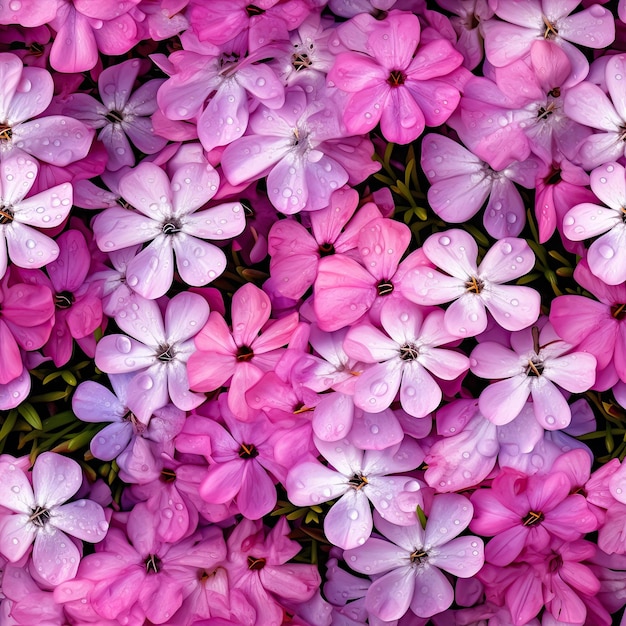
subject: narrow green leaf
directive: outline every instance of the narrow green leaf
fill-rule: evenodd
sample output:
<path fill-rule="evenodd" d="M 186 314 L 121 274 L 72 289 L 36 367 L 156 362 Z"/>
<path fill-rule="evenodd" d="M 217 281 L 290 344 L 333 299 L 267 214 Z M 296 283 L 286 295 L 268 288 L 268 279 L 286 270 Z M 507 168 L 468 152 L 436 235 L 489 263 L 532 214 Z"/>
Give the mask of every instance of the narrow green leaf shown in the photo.
<path fill-rule="evenodd" d="M 12 431 L 14 427 L 17 420 L 18 415 L 18 411 L 15 409 L 11 409 L 8 413 L 0 429 L 0 441 L 3 441 Z"/>
<path fill-rule="evenodd" d="M 61 376 L 61 372 L 60 371 L 56 371 L 44 377 L 42 383 L 45 385 L 54 380 L 60 376 Z"/>
<path fill-rule="evenodd" d="M 416 509 L 416 513 L 423 529 L 427 528 L 426 527 L 427 522 L 427 518 L 423 509 L 418 505 Z"/>
<path fill-rule="evenodd" d="M 68 370 L 64 370 L 60 373 L 64 381 L 69 385 L 74 387 L 78 385 L 77 380 L 73 373 Z"/>
<path fill-rule="evenodd" d="M 27 402 L 24 402 L 17 407 L 19 413 L 30 426 L 34 429 L 40 431 L 43 429 L 43 426 L 40 418 L 37 412 L 31 404 Z"/>

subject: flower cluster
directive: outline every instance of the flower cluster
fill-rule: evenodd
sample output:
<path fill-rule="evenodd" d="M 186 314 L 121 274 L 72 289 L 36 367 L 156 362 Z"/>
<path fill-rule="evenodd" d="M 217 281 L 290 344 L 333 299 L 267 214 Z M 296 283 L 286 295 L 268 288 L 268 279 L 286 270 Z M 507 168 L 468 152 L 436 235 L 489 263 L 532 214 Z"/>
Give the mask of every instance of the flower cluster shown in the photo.
<path fill-rule="evenodd" d="M 177 626 L 407 626 L 412 625 L 609 626 L 624 613 L 626 560 L 626 195 L 626 1 L 488 0 L 107 0 L 11 0 L 0 5 L 0 535 L 0 624 L 10 626 L 166 625 Z"/>

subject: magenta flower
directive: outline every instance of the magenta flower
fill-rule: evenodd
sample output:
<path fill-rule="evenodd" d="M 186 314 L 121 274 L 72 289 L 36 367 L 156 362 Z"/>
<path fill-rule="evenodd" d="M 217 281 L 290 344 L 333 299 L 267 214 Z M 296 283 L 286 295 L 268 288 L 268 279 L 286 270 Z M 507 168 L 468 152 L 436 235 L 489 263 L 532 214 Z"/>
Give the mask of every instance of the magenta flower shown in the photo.
<path fill-rule="evenodd" d="M 80 560 L 80 552 L 75 543 L 67 535 L 95 544 L 105 538 L 108 527 L 102 507 L 90 499 L 66 503 L 78 490 L 83 480 L 82 470 L 76 461 L 51 452 L 45 452 L 37 457 L 32 472 L 32 486 L 26 473 L 11 462 L 0 462 L 0 489 L 2 505 L 12 513 L 0 518 L 0 552 L 12 562 L 17 562 L 23 557 L 34 542 L 32 557 L 35 574 L 52 587 L 75 576 Z"/>
<path fill-rule="evenodd" d="M 245 226 L 244 209 L 238 201 L 199 211 L 215 194 L 219 181 L 218 173 L 206 162 L 187 162 L 176 170 L 171 180 L 159 166 L 144 161 L 120 180 L 120 194 L 134 209 L 115 207 L 107 209 L 97 216 L 93 224 L 94 234 L 99 247 L 104 253 L 151 241 L 127 266 L 127 281 L 130 287 L 145 298 L 154 299 L 164 295 L 174 280 L 174 253 L 176 257 L 176 267 L 182 279 L 189 285 L 202 286 L 212 281 L 223 272 L 226 266 L 226 259 L 222 250 L 204 239 L 227 239 L 241 233 Z"/>
<path fill-rule="evenodd" d="M 426 315 L 421 308 L 407 301 L 389 301 L 381 309 L 381 324 L 385 333 L 368 323 L 350 327 L 343 345 L 347 354 L 360 362 L 373 364 L 358 377 L 355 385 L 354 404 L 365 411 L 379 412 L 390 406 L 399 390 L 401 407 L 408 413 L 416 417 L 424 417 L 438 406 L 442 398 L 441 388 L 431 374 L 445 380 L 454 380 L 469 369 L 469 359 L 461 353 L 439 347 L 459 338 L 443 329 L 444 312 L 438 310 Z"/>
<path fill-rule="evenodd" d="M 458 89 L 442 79 L 462 64 L 463 58 L 446 39 L 433 39 L 419 47 L 420 37 L 420 25 L 417 16 L 411 13 L 395 10 L 389 12 L 382 22 L 369 15 L 360 15 L 362 27 L 367 38 L 355 44 L 355 51 L 341 52 L 327 77 L 331 83 L 349 95 L 343 118 L 349 132 L 355 134 L 367 134 L 380 122 L 382 134 L 390 142 L 405 144 L 412 142 L 420 136 L 426 126 L 438 126 L 446 121 L 458 105 L 460 97 Z"/>
<path fill-rule="evenodd" d="M 480 570 L 484 563 L 482 539 L 472 536 L 457 537 L 468 525 L 472 519 L 473 507 L 465 497 L 457 494 L 442 494 L 434 497 L 425 529 L 414 515 L 415 523 L 409 526 L 397 526 L 376 516 L 376 527 L 385 539 L 371 538 L 363 545 L 345 552 L 344 557 L 351 568 L 361 573 L 372 576 L 379 575 L 367 590 L 365 604 L 370 612 L 385 622 L 400 619 L 409 609 L 418 617 L 430 617 L 447 609 L 452 603 L 454 596 L 452 585 L 441 570 L 462 578 L 469 578 Z"/>
<path fill-rule="evenodd" d="M 510 468 L 502 468 L 490 488 L 476 490 L 471 497 L 475 513 L 469 529 L 484 536 L 493 537 L 487 545 L 485 552 L 486 560 L 496 565 L 503 566 L 515 561 L 525 547 L 541 551 L 549 545 L 553 537 L 568 541 L 578 540 L 586 533 L 596 530 L 600 524 L 581 494 L 571 493 L 573 486 L 569 478 L 564 472 L 554 471 L 546 475 L 529 476 Z"/>
<path fill-rule="evenodd" d="M 137 372 L 127 388 L 128 406 L 141 422 L 147 423 L 153 412 L 171 402 L 184 411 L 191 410 L 203 402 L 204 397 L 189 391 L 186 363 L 193 350 L 193 337 L 204 324 L 209 315 L 209 306 L 204 298 L 195 293 L 185 292 L 175 296 L 169 301 L 163 315 L 155 301 L 136 298 L 128 308 L 120 311 L 116 319 L 118 326 L 130 336 L 116 334 L 104 336 L 97 345 L 95 359 L 97 366 L 106 373 L 120 373 Z"/>
<path fill-rule="evenodd" d="M 563 429 L 569 425 L 571 418 L 570 407 L 558 387 L 574 393 L 581 393 L 589 389 L 595 381 L 596 360 L 594 356 L 585 352 L 572 352 L 573 346 L 562 340 L 548 322 L 541 331 L 536 326 L 511 334 L 512 350 L 496 342 L 488 341 L 479 343 L 470 355 L 471 371 L 478 376 L 496 381 L 486 387 L 480 395 L 479 406 L 482 414 L 497 425 L 503 425 L 513 420 L 520 412 L 531 395 L 535 415 L 540 424 L 547 430 Z"/>
<path fill-rule="evenodd" d="M 197 391 L 214 391 L 230 381 L 228 393 L 228 408 L 240 419 L 250 419 L 252 412 L 245 399 L 245 392 L 259 381 L 265 372 L 273 369 L 283 351 L 281 347 L 288 343 L 298 323 L 298 313 L 293 313 L 268 324 L 271 313 L 270 301 L 267 295 L 251 283 L 247 283 L 233 295 L 231 312 L 233 329 L 232 334 L 223 317 L 217 312 L 211 313 L 206 324 L 198 334 L 196 341 L 197 350 L 190 357 L 188 364 L 188 373 L 191 388 Z"/>
<path fill-rule="evenodd" d="M 454 229 L 430 236 L 424 243 L 422 248 L 426 257 L 446 274 L 425 266 L 417 266 L 409 274 L 403 288 L 403 293 L 408 299 L 421 305 L 432 306 L 454 301 L 445 311 L 444 322 L 446 330 L 451 334 L 464 337 L 478 335 L 486 329 L 488 321 L 486 311 L 490 312 L 500 326 L 508 330 L 522 330 L 537 320 L 540 310 L 540 294 L 530 287 L 501 285 L 528 273 L 535 265 L 535 256 L 524 239 L 502 238 L 490 248 L 477 268 L 478 248 L 474 238 L 465 231 Z"/>

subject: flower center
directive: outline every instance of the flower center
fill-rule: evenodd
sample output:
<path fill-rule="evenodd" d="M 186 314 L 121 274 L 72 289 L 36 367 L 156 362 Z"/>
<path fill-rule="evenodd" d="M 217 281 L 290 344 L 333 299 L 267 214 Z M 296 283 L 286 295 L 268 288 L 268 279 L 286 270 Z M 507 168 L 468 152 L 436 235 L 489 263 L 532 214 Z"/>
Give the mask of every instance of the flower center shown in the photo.
<path fill-rule="evenodd" d="M 147 426 L 140 421 L 139 421 L 132 411 L 128 410 L 122 418 L 123 421 L 129 422 L 132 426 L 133 430 L 136 434 L 140 434 L 144 432 Z"/>
<path fill-rule="evenodd" d="M 306 52 L 297 52 L 292 55 L 292 65 L 297 73 L 303 69 L 308 68 L 312 66 L 312 61 L 309 57 Z"/>
<path fill-rule="evenodd" d="M 466 291 L 471 293 L 480 294 L 484 286 L 484 282 L 476 277 L 471 277 L 465 284 Z"/>
<path fill-rule="evenodd" d="M 328 243 L 324 243 L 319 246 L 318 251 L 321 257 L 327 256 L 335 253 L 334 244 L 326 242 Z"/>
<path fill-rule="evenodd" d="M 161 565 L 161 561 L 156 554 L 151 554 L 146 558 L 145 562 L 146 571 L 148 574 L 153 573 L 158 573 L 160 569 Z"/>
<path fill-rule="evenodd" d="M 31 522 L 35 527 L 43 528 L 48 521 L 50 517 L 50 513 L 48 509 L 42 506 L 38 506 L 31 510 L 31 514 L 27 521 Z"/>
<path fill-rule="evenodd" d="M 619 303 L 621 304 L 616 304 L 611 307 L 611 314 L 615 319 L 620 320 L 624 319 L 626 316 L 626 303 Z"/>
<path fill-rule="evenodd" d="M 162 224 L 162 232 L 166 235 L 170 236 L 175 234 L 181 231 L 181 227 L 180 220 L 172 219 Z"/>
<path fill-rule="evenodd" d="M 400 70 L 392 70 L 387 80 L 388 84 L 393 87 L 397 87 L 404 84 L 406 79 L 406 75 Z"/>
<path fill-rule="evenodd" d="M 175 357 L 175 353 L 172 346 L 166 345 L 160 345 L 157 350 L 157 357 L 160 361 L 165 362 L 171 362 Z"/>
<path fill-rule="evenodd" d="M 163 468 L 160 474 L 160 480 L 165 483 L 172 483 L 176 480 L 176 475 L 175 471 L 171 469 Z"/>
<path fill-rule="evenodd" d="M 105 117 L 108 121 L 115 124 L 116 123 L 122 123 L 124 120 L 123 114 L 120 112 L 116 110 L 111 110 L 113 111 L 109 111 Z"/>
<path fill-rule="evenodd" d="M 394 290 L 393 284 L 388 280 L 383 280 L 377 285 L 378 295 L 383 296 L 391 294 Z"/>
<path fill-rule="evenodd" d="M 528 364 L 526 368 L 526 376 L 532 376 L 538 377 L 542 374 L 544 367 L 543 360 L 536 356 L 532 356 L 528 361 Z"/>
<path fill-rule="evenodd" d="M 249 17 L 251 17 L 261 15 L 266 11 L 252 4 L 250 4 L 245 9 L 248 16 Z"/>
<path fill-rule="evenodd" d="M 72 293 L 68 291 L 64 291 L 55 295 L 55 307 L 59 309 L 68 309 L 74 303 L 75 299 Z"/>
<path fill-rule="evenodd" d="M 412 564 L 418 564 L 425 563 L 428 557 L 428 555 L 424 550 L 420 549 L 416 549 L 410 556 L 410 560 Z"/>
<path fill-rule="evenodd" d="M 0 124 L 0 141 L 10 141 L 12 137 L 12 130 L 10 126 L 6 124 Z"/>
<path fill-rule="evenodd" d="M 415 344 L 411 343 L 407 343 L 400 347 L 400 358 L 405 361 L 411 361 L 416 360 L 419 356 L 419 349 Z"/>
<path fill-rule="evenodd" d="M 238 349 L 236 356 L 237 362 L 249 362 L 254 356 L 254 352 L 250 347 L 246 345 L 241 345 Z"/>
<path fill-rule="evenodd" d="M 260 570 L 264 568 L 266 563 L 266 558 L 257 558 L 250 555 L 247 559 L 248 565 L 248 569 L 255 571 Z"/>
<path fill-rule="evenodd" d="M 347 482 L 351 487 L 357 491 L 361 490 L 365 485 L 369 484 L 368 480 L 365 475 L 359 474 L 354 474 L 352 478 Z"/>
<path fill-rule="evenodd" d="M 546 120 L 549 116 L 553 114 L 556 107 L 556 105 L 554 102 L 550 102 L 546 107 L 540 107 L 537 111 L 537 119 Z"/>
<path fill-rule="evenodd" d="M 551 170 L 544 180 L 546 185 L 555 185 L 562 181 L 561 174 L 561 169 L 557 165 L 553 164 L 551 167 Z"/>
<path fill-rule="evenodd" d="M 555 25 L 550 22 L 545 15 L 541 15 L 545 26 L 544 39 L 549 40 L 554 39 L 558 34 L 558 30 Z"/>
<path fill-rule="evenodd" d="M 522 522 L 524 526 L 532 526 L 539 523 L 544 520 L 544 516 L 542 512 L 530 511 L 526 517 L 522 518 Z"/>
<path fill-rule="evenodd" d="M 260 454 L 254 445 L 255 444 L 242 444 L 238 452 L 238 456 L 243 459 L 250 459 L 255 458 Z"/>
<path fill-rule="evenodd" d="M 11 207 L 7 207 L 3 206 L 0 210 L 0 225 L 4 225 L 8 224 L 12 222 L 14 218 L 14 213 Z"/>

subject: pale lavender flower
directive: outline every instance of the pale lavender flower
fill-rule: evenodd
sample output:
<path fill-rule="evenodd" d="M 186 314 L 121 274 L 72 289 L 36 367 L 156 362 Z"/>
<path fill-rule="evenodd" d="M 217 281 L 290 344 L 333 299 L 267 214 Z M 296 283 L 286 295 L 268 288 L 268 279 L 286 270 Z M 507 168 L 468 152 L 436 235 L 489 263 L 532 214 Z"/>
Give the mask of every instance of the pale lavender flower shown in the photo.
<path fill-rule="evenodd" d="M 174 252 L 176 257 L 176 267 L 182 279 L 189 285 L 202 286 L 217 278 L 226 268 L 226 257 L 222 250 L 204 239 L 224 240 L 240 234 L 246 225 L 244 211 L 240 202 L 230 202 L 201 211 L 197 211 L 212 198 L 217 190 L 220 178 L 205 159 L 201 162 L 189 161 L 175 170 L 171 180 L 158 165 L 144 161 L 122 178 L 119 184 L 121 196 L 136 210 L 113 207 L 105 210 L 94 219 L 93 228 L 98 247 L 105 253 L 151 241 L 126 267 L 127 284 L 144 298 L 153 299 L 163 296 L 171 286 L 174 276 Z"/>
<path fill-rule="evenodd" d="M 0 462 L 0 499 L 4 507 L 13 513 L 0 518 L 0 552 L 12 562 L 17 562 L 23 557 L 34 542 L 32 557 L 35 575 L 50 585 L 56 585 L 75 576 L 80 560 L 80 553 L 75 543 L 67 535 L 95 544 L 105 537 L 108 527 L 102 507 L 94 501 L 84 500 L 67 503 L 82 484 L 82 470 L 76 461 L 53 452 L 45 452 L 37 457 L 32 472 L 32 486 L 26 474 L 15 464 L 9 461 Z"/>
<path fill-rule="evenodd" d="M 480 570 L 484 562 L 484 548 L 482 540 L 474 536 L 457 537 L 471 522 L 473 511 L 472 504 L 463 496 L 456 494 L 443 494 L 434 497 L 425 529 L 415 515 L 415 524 L 408 526 L 397 526 L 375 515 L 376 528 L 387 540 L 372 537 L 363 545 L 345 552 L 344 556 L 349 566 L 356 571 L 372 576 L 379 575 L 366 592 L 365 607 L 384 622 L 399 619 L 410 609 L 418 617 L 430 617 L 447 609 L 452 603 L 454 596 L 452 585 L 441 570 L 462 578 L 469 578 Z"/>
<path fill-rule="evenodd" d="M 186 363 L 194 348 L 193 338 L 206 322 L 209 315 L 209 304 L 200 295 L 189 292 L 183 292 L 173 297 L 167 305 L 164 316 L 155 301 L 137 298 L 125 309 L 119 312 L 115 319 L 118 326 L 130 336 L 115 334 L 105 336 L 97 345 L 95 359 L 97 366 L 106 373 L 120 373 L 137 372 L 129 384 L 127 391 L 127 406 L 145 424 L 153 413 L 170 402 L 185 411 L 193 409 L 204 401 L 204 395 L 189 392 Z"/>

